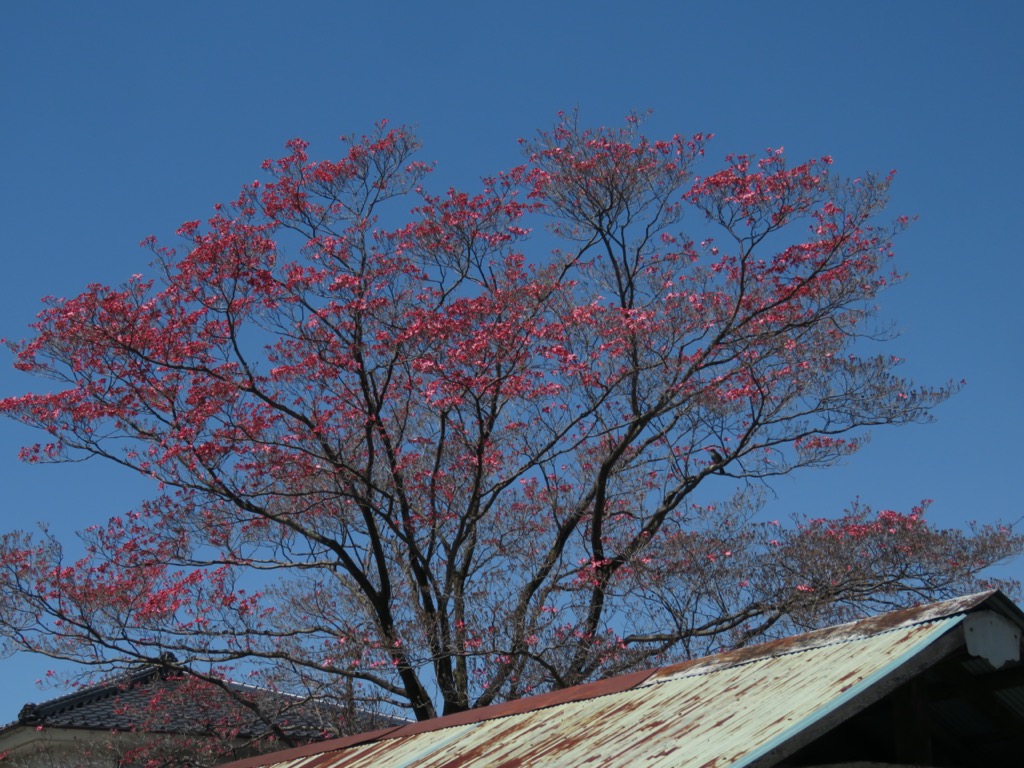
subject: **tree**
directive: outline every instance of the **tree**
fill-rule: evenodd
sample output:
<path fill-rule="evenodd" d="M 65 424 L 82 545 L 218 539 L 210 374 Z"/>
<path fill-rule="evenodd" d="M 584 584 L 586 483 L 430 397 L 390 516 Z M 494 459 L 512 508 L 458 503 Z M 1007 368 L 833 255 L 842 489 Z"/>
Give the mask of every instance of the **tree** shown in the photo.
<path fill-rule="evenodd" d="M 835 519 L 804 519 L 787 526 L 757 518 L 758 499 L 770 478 L 834 463 L 861 447 L 868 427 L 920 422 L 957 387 L 918 387 L 897 375 L 898 358 L 876 354 L 875 295 L 899 277 L 890 270 L 891 240 L 907 221 L 880 222 L 891 177 L 836 178 L 829 157 L 790 166 L 781 151 L 727 157 L 722 171 L 693 176 L 709 136 L 648 141 L 632 116 L 622 129 L 583 130 L 569 114 L 525 145 L 525 164 L 484 180 L 482 193 L 427 194 L 413 134 L 381 124 L 334 161 L 311 161 L 301 140 L 214 217 L 181 226 L 182 254 L 152 241 L 159 281 L 135 276 L 118 290 L 96 284 L 74 299 L 49 301 L 27 342 L 13 345 L 19 369 L 56 379 L 64 388 L 0 401 L 4 414 L 49 433 L 49 442 L 24 449 L 28 462 L 100 457 L 152 478 L 162 491 L 135 511 L 83 532 L 88 555 L 70 564 L 55 537 L 10 533 L 3 539 L 2 626 L 10 646 L 96 664 L 174 654 L 186 666 L 235 664 L 310 695 L 375 699 L 427 718 L 722 648 L 975 586 L 984 567 L 1021 551 L 1021 538 L 1006 527 L 938 531 L 922 514 L 854 508 Z M 540 223 L 561 245 L 534 262 L 523 255 Z M 412 216 L 398 217 L 410 197 Z"/>

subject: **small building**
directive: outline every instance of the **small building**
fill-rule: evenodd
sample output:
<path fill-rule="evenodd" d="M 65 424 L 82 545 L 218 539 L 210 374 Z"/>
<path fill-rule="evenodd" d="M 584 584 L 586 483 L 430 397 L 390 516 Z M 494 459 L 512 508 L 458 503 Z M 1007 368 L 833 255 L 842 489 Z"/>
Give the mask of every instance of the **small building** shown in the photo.
<path fill-rule="evenodd" d="M 165 664 L 143 665 L 123 675 L 40 704 L 25 704 L 15 722 L 0 728 L 0 766 L 39 768 L 134 765 L 160 755 L 167 759 L 166 765 L 213 765 L 281 746 L 282 737 L 302 745 L 349 732 L 398 723 L 394 718 L 378 719 L 359 709 L 351 713 L 342 707 L 223 680 L 205 681 L 183 673 L 169 656 Z"/>
<path fill-rule="evenodd" d="M 906 768 L 913 766 L 939 768 L 1014 767 L 1024 766 L 1024 667 L 1021 663 L 1022 612 L 1000 592 L 988 592 L 901 611 L 688 662 L 611 679 L 430 721 L 383 729 L 231 763 L 232 768 L 508 768 L 524 766 L 591 766 L 631 768 Z"/>

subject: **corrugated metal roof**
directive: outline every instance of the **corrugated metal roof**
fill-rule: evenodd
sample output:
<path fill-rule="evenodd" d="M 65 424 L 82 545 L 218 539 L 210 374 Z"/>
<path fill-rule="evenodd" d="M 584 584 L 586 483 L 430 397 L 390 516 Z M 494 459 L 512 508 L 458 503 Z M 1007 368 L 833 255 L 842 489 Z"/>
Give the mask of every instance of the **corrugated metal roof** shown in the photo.
<path fill-rule="evenodd" d="M 953 608 L 896 617 L 865 630 L 862 622 L 778 643 L 660 670 L 619 692 L 535 708 L 502 717 L 465 722 L 445 728 L 440 720 L 431 729 L 402 735 L 404 728 L 371 742 L 300 757 L 266 756 L 261 764 L 281 768 L 403 768 L 407 766 L 434 768 L 558 765 L 643 766 L 658 768 L 673 766 L 747 766 L 813 724 L 914 657 L 963 619 Z"/>

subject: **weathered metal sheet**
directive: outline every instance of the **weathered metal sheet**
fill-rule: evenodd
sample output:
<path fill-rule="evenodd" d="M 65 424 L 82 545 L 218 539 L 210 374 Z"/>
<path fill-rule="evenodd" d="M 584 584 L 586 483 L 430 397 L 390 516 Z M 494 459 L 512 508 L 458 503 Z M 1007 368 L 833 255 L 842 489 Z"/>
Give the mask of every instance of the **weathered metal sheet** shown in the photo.
<path fill-rule="evenodd" d="M 265 765 L 277 768 L 501 768 L 544 765 L 669 768 L 688 766 L 707 768 L 744 765 L 770 747 L 813 723 L 819 715 L 918 653 L 960 621 L 962 615 L 915 624 L 902 623 L 865 638 L 861 632 L 834 633 L 769 653 L 734 659 L 732 663 L 690 664 L 667 668 L 627 690 L 520 712 L 502 717 L 431 730 Z"/>

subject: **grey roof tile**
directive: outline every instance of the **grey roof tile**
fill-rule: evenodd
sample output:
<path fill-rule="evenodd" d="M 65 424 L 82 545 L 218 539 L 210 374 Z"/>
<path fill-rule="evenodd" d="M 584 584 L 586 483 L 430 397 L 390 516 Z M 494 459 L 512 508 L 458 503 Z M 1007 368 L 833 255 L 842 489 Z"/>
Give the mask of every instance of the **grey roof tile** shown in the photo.
<path fill-rule="evenodd" d="M 343 707 L 223 680 L 218 683 L 203 681 L 174 666 L 144 665 L 126 674 L 39 704 L 26 704 L 19 713 L 17 724 L 43 727 L 113 731 L 138 731 L 190 735 L 202 735 L 229 731 L 247 739 L 267 735 L 277 728 L 302 741 L 314 741 L 337 734 L 347 714 Z M 351 726 L 343 730 L 360 730 Z"/>

